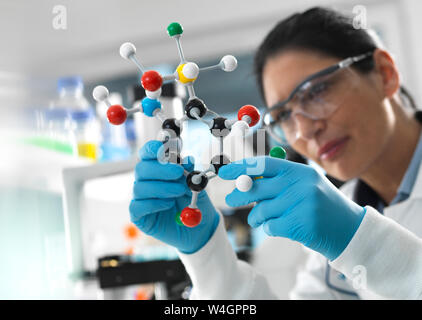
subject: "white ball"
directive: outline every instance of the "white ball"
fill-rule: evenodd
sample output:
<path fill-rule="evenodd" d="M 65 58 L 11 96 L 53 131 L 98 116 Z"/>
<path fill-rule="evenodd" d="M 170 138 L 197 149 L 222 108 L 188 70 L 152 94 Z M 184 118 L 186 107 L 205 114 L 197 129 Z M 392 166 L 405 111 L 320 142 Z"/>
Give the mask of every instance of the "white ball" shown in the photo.
<path fill-rule="evenodd" d="M 231 129 L 233 124 L 230 120 L 226 119 L 224 122 L 226 128 L 230 130 Z"/>
<path fill-rule="evenodd" d="M 220 62 L 223 64 L 223 68 L 222 69 L 227 72 L 230 72 L 236 69 L 237 65 L 237 60 L 234 56 L 230 55 L 227 55 L 223 57 Z"/>
<path fill-rule="evenodd" d="M 236 121 L 232 126 L 231 130 L 235 135 L 239 135 L 244 136 L 248 134 L 249 130 L 249 125 L 244 121 Z"/>
<path fill-rule="evenodd" d="M 198 65 L 192 62 L 187 62 L 183 67 L 182 72 L 185 77 L 189 79 L 194 79 L 198 76 L 199 72 L 199 68 Z"/>
<path fill-rule="evenodd" d="M 200 174 L 195 174 L 197 175 L 193 175 L 192 178 L 192 183 L 197 185 L 201 183 L 202 179 L 202 175 Z"/>
<path fill-rule="evenodd" d="M 161 95 L 162 92 L 161 87 L 159 89 L 155 91 L 151 91 L 145 90 L 146 96 L 151 99 L 158 99 Z"/>
<path fill-rule="evenodd" d="M 247 192 L 252 188 L 253 182 L 252 178 L 247 175 L 240 175 L 236 180 L 236 187 L 239 191 L 243 192 Z"/>
<path fill-rule="evenodd" d="M 107 88 L 104 86 L 100 85 L 95 87 L 92 93 L 93 97 L 97 102 L 101 102 L 108 98 L 109 96 L 109 92 Z"/>
<path fill-rule="evenodd" d="M 120 50 L 119 50 L 121 57 L 125 59 L 129 59 L 131 55 L 135 54 L 136 52 L 136 48 L 132 43 L 128 42 L 125 43 L 124 43 L 120 46 Z"/>

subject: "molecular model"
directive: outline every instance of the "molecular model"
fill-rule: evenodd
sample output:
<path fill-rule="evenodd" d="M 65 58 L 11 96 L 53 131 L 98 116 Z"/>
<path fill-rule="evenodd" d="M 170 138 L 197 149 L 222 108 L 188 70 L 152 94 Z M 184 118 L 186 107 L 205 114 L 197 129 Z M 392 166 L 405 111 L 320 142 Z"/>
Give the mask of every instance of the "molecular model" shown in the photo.
<path fill-rule="evenodd" d="M 160 137 L 165 147 L 165 157 L 172 163 L 183 163 L 180 154 L 182 143 L 180 136 L 184 122 L 190 119 L 200 121 L 208 126 L 213 136 L 219 139 L 220 154 L 211 158 L 209 169 L 202 171 L 195 171 L 189 172 L 185 169 L 186 182 L 192 192 L 191 203 L 175 216 L 176 222 L 188 227 L 195 227 L 201 222 L 201 213 L 197 206 L 198 193 L 206 187 L 209 180 L 217 176 L 220 168 L 230 162 L 229 158 L 223 154 L 223 140 L 233 129 L 245 134 L 249 128 L 257 124 L 261 118 L 258 109 L 251 105 L 242 106 L 238 111 L 237 119 L 231 120 L 221 116 L 207 108 L 204 102 L 195 95 L 194 84 L 200 72 L 218 69 L 228 72 L 235 70 L 237 66 L 237 59 L 231 55 L 224 56 L 218 64 L 201 68 L 194 62 L 188 62 L 185 58 L 180 41 L 183 29 L 179 23 L 171 23 L 167 28 L 167 32 L 170 37 L 175 39 L 180 59 L 180 63 L 173 74 L 164 76 L 153 70 L 146 70 L 137 59 L 135 46 L 131 43 L 127 42 L 121 45 L 120 54 L 123 58 L 133 62 L 141 73 L 141 84 L 146 93 L 146 97 L 142 100 L 140 105 L 130 109 L 126 109 L 120 105 L 111 105 L 108 99 L 109 91 L 105 86 L 96 86 L 93 91 L 93 96 L 96 101 L 106 103 L 108 107 L 107 116 L 110 123 L 117 125 L 124 123 L 128 115 L 138 112 L 143 112 L 146 116 L 158 118 L 162 124 L 162 128 L 160 132 Z M 166 81 L 177 81 L 187 88 L 188 100 L 185 106 L 183 117 L 179 119 L 171 118 L 166 118 L 161 109 L 161 104 L 159 100 L 162 84 Z M 207 113 L 214 116 L 211 121 L 203 119 Z"/>

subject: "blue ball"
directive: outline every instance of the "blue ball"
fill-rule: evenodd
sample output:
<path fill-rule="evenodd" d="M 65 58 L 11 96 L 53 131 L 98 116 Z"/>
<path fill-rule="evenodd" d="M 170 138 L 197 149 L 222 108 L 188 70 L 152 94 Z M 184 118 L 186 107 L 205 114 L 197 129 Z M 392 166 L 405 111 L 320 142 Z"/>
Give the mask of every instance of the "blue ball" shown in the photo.
<path fill-rule="evenodd" d="M 160 101 L 155 99 L 151 99 L 147 97 L 145 97 L 142 101 L 142 106 L 144 114 L 150 117 L 154 117 L 153 112 L 157 109 L 161 109 L 161 105 Z"/>

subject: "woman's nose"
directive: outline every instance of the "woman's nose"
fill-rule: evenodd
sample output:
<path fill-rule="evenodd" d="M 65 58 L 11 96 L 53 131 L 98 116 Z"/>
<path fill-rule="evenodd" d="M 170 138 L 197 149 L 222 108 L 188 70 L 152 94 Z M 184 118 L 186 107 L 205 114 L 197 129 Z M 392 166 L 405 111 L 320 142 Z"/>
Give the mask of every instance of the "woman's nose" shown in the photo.
<path fill-rule="evenodd" d="M 318 120 L 312 119 L 302 114 L 298 113 L 294 115 L 294 117 L 296 125 L 296 139 L 300 139 L 309 140 L 313 139 L 324 127 L 325 125 L 324 120 Z"/>

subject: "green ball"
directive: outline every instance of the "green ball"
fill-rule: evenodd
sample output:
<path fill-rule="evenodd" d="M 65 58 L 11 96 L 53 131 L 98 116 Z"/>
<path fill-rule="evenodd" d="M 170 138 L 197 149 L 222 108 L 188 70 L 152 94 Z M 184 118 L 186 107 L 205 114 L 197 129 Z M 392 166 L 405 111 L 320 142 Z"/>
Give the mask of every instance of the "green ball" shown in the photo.
<path fill-rule="evenodd" d="M 178 225 L 183 226 L 184 226 L 184 225 L 180 219 L 181 211 L 177 213 L 175 217 L 175 220 Z"/>
<path fill-rule="evenodd" d="M 176 35 L 181 35 L 183 33 L 183 29 L 181 25 L 179 23 L 175 22 L 174 22 L 170 24 L 169 24 L 167 28 L 167 32 L 170 37 L 172 37 Z"/>
<path fill-rule="evenodd" d="M 269 155 L 272 157 L 283 159 L 287 158 L 286 157 L 286 152 L 283 148 L 279 146 L 275 146 L 270 150 Z"/>

